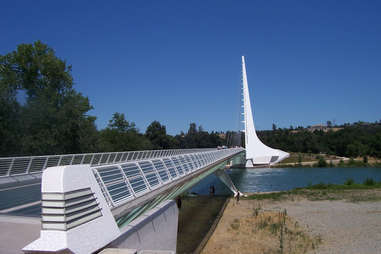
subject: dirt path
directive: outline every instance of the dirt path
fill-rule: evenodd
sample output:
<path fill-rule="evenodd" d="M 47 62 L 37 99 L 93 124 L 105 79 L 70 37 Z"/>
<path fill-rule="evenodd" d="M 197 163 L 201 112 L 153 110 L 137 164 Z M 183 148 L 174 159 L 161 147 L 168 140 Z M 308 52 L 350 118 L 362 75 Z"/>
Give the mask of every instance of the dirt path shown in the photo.
<path fill-rule="evenodd" d="M 280 253 L 283 247 L 283 253 L 362 253 L 366 254 L 381 253 L 381 201 L 363 202 L 356 203 L 344 201 L 311 201 L 304 199 L 295 199 L 298 201 L 271 201 L 243 200 L 237 205 L 234 200 L 230 201 L 215 231 L 205 247 L 202 253 L 206 254 L 225 253 Z M 287 210 L 287 219 L 284 227 L 286 228 L 283 235 L 282 247 L 280 247 L 280 231 L 277 222 L 279 211 Z M 257 216 L 256 211 L 261 211 Z"/>

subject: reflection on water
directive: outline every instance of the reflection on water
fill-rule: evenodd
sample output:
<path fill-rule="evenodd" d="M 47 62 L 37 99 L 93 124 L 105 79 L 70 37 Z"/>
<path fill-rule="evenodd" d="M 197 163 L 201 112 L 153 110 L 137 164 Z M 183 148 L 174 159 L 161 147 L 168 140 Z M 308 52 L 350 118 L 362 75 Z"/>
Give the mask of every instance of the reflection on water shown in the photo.
<path fill-rule="evenodd" d="M 253 169 L 230 169 L 228 172 L 238 189 L 243 192 L 259 192 L 274 191 L 289 190 L 298 187 L 303 187 L 309 184 L 316 184 L 321 182 L 328 183 L 342 184 L 349 178 L 353 179 L 357 182 L 362 182 L 368 177 L 370 177 L 377 181 L 381 181 L 381 168 L 257 168 Z M 197 185 L 192 188 L 190 192 L 195 192 L 199 194 L 208 194 L 210 185 L 214 185 L 216 189 L 216 194 L 230 194 L 230 191 L 219 180 L 214 174 L 212 174 L 204 179 Z"/>

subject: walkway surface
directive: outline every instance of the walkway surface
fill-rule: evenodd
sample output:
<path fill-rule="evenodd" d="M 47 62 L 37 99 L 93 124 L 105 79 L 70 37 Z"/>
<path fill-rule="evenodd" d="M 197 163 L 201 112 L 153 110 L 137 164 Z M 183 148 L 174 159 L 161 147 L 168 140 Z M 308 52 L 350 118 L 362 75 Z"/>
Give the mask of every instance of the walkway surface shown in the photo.
<path fill-rule="evenodd" d="M 18 254 L 22 253 L 21 249 L 31 242 L 38 238 L 40 234 L 41 225 L 40 218 L 31 218 L 15 216 L 0 215 L 0 254 Z"/>
<path fill-rule="evenodd" d="M 39 237 L 41 228 L 40 216 L 41 206 L 41 187 L 40 180 L 28 181 L 23 183 L 8 185 L 1 185 L 0 190 L 0 254 L 18 254 L 22 253 L 21 249 L 25 246 Z"/>
<path fill-rule="evenodd" d="M 41 184 L 39 180 L 38 181 L 22 183 L 23 184 L 17 184 L 13 186 L 0 187 L 0 214 L 16 215 L 32 217 L 40 217 L 40 210 L 41 190 Z"/>

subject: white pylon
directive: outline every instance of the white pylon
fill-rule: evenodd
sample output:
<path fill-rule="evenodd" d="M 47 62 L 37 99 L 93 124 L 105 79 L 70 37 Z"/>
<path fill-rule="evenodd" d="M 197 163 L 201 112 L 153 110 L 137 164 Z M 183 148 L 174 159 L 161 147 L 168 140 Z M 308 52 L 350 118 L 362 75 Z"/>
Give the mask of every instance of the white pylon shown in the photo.
<path fill-rule="evenodd" d="M 262 143 L 257 136 L 254 124 L 249 92 L 246 71 L 245 61 L 245 57 L 242 55 L 242 73 L 243 95 L 244 120 L 245 130 L 244 129 L 245 135 L 246 161 L 246 167 L 253 167 L 263 165 L 272 165 L 279 162 L 285 158 L 289 157 L 289 153 L 285 152 L 281 150 L 271 148 Z"/>

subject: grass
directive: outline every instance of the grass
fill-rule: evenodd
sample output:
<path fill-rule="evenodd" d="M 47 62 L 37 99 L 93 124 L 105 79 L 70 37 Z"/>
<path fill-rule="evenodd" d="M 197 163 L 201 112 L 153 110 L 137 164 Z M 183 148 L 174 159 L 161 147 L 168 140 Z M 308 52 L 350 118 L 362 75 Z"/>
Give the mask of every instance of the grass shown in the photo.
<path fill-rule="evenodd" d="M 285 195 L 289 195 L 290 193 L 290 191 L 282 191 L 280 192 L 275 192 L 262 194 L 256 195 L 258 194 L 248 196 L 247 199 L 262 200 L 270 199 L 273 200 L 282 200 Z"/>

